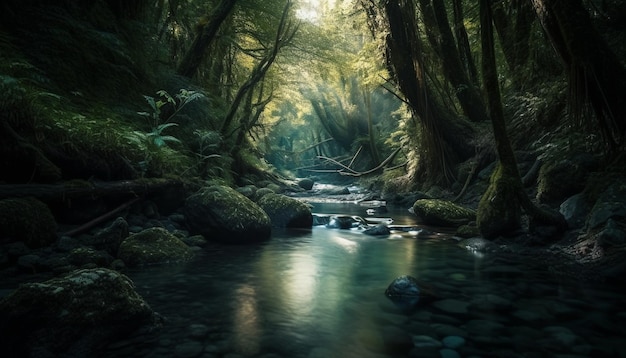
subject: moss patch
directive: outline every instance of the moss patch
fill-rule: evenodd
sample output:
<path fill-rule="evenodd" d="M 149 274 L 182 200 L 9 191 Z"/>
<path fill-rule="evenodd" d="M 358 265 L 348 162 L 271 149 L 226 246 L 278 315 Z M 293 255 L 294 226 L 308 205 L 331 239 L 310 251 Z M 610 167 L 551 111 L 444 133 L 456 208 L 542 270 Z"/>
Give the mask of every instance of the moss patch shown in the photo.
<path fill-rule="evenodd" d="M 21 241 L 31 248 L 37 248 L 52 244 L 57 238 L 56 234 L 57 226 L 55 219 L 47 206 L 40 201 L 34 198 L 20 198 L 16 199 L 8 199 L 0 200 L 0 240 L 6 242 Z"/>
<path fill-rule="evenodd" d="M 305 204 L 300 201 L 279 194 L 267 193 L 258 202 L 259 206 L 267 213 L 274 227 L 293 227 L 302 228 L 311 227 L 313 220 L 310 208 Z"/>
<path fill-rule="evenodd" d="M 189 229 L 194 233 L 200 234 L 210 240 L 215 240 L 228 243 L 245 243 L 262 241 L 268 239 L 271 233 L 271 222 L 269 216 L 255 203 L 232 188 L 221 185 L 214 185 L 203 189 L 186 199 L 184 211 Z"/>
<path fill-rule="evenodd" d="M 415 202 L 413 206 L 414 213 L 423 220 L 425 224 L 438 226 L 455 227 L 465 224 L 475 220 L 476 216 L 474 211 L 448 201 L 435 199 L 420 199 Z"/>
<path fill-rule="evenodd" d="M 498 165 L 491 178 L 490 184 L 486 191 L 481 198 L 478 208 L 477 220 L 477 225 L 482 235 L 486 238 L 490 239 L 502 234 L 506 234 L 519 228 L 521 224 L 521 208 L 516 193 L 518 185 L 514 179 L 506 176 L 500 165 Z"/>
<path fill-rule="evenodd" d="M 193 250 L 182 241 L 166 230 L 162 228 L 154 227 L 130 236 L 121 243 L 119 250 L 118 256 L 127 265 L 131 267 L 149 264 L 155 264 L 175 262 L 188 260 L 193 257 Z"/>

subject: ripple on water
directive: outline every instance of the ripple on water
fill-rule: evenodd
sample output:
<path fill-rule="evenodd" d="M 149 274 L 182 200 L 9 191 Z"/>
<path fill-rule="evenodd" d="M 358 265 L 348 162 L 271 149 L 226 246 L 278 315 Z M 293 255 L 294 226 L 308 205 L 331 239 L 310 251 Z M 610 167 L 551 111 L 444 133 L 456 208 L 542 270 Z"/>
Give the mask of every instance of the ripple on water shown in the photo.
<path fill-rule="evenodd" d="M 626 350 L 620 342 L 626 337 L 624 288 L 605 285 L 557 281 L 544 271 L 488 253 L 477 257 L 442 235 L 423 240 L 409 234 L 400 234 L 394 239 L 374 238 L 343 230 L 315 228 L 301 231 L 276 231 L 272 239 L 264 243 L 248 246 L 207 245 L 195 260 L 181 264 L 130 270 L 128 274 L 151 307 L 166 318 L 163 328 L 154 337 L 140 336 L 111 345 L 105 356 L 152 357 L 272 356 L 277 357 L 334 357 L 453 356 L 625 356 Z M 383 295 L 392 280 L 400 275 L 410 275 L 431 286 L 438 298 L 411 311 L 401 311 Z M 416 222 L 402 210 L 390 209 L 387 214 L 394 218 L 394 223 L 412 225 Z M 365 215 L 358 206 L 342 205 L 328 208 L 326 212 Z"/>

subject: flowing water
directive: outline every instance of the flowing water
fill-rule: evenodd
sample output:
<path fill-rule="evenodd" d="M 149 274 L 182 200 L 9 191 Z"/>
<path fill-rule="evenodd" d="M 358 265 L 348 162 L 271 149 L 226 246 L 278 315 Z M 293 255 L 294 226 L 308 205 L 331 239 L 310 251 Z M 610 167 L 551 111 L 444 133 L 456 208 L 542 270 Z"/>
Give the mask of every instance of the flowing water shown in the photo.
<path fill-rule="evenodd" d="M 472 253 L 463 248 L 448 234 L 396 233 L 384 238 L 367 236 L 353 231 L 315 227 L 311 230 L 275 231 L 271 240 L 261 244 L 246 246 L 212 245 L 202 251 L 194 261 L 183 264 L 144 268 L 128 272 L 139 292 L 155 310 L 165 317 L 165 324 L 156 336 L 147 334 L 112 344 L 106 351 L 106 356 L 169 357 L 460 357 L 545 357 L 626 356 L 622 339 L 626 338 L 626 302 L 623 288 L 557 281 L 541 267 L 529 267 L 513 261 Z M 412 311 L 398 307 L 384 295 L 386 287 L 399 275 L 412 275 L 435 292 L 438 299 L 419 303 Z M 314 212 L 347 214 L 365 216 L 365 209 L 354 204 L 315 204 Z M 415 225 L 414 217 L 403 209 L 379 215 L 393 218 L 397 225 Z"/>

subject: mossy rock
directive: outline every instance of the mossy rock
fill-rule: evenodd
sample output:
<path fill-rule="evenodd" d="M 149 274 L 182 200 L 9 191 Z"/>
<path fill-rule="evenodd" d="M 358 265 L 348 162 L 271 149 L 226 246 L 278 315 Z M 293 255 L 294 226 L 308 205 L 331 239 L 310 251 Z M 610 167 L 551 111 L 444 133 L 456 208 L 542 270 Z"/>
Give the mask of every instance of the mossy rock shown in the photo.
<path fill-rule="evenodd" d="M 64 276 L 51 279 L 45 282 L 25 283 L 0 301 L 0 334 L 5 342 L 9 343 L 9 356 L 37 356 L 45 352 L 44 356 L 99 356 L 101 347 L 116 337 L 123 337 L 142 327 L 154 327 L 158 320 L 157 316 L 143 299 L 135 290 L 131 280 L 118 272 L 103 268 L 75 270 Z"/>
<path fill-rule="evenodd" d="M 254 196 L 254 201 L 256 201 L 258 203 L 260 199 L 264 196 L 268 194 L 274 194 L 276 193 L 272 190 L 268 188 L 262 188 L 257 190 Z"/>
<path fill-rule="evenodd" d="M 272 226 L 282 228 L 286 227 L 293 228 L 309 228 L 312 226 L 313 220 L 312 214 L 310 208 L 302 202 L 292 198 L 283 195 L 270 193 L 263 196 L 258 202 L 259 206 L 267 213 L 271 220 Z"/>
<path fill-rule="evenodd" d="M 121 244 L 119 248 L 118 256 L 127 266 L 132 267 L 150 264 L 157 264 L 184 261 L 193 257 L 193 250 L 181 240 L 163 228 L 157 227 L 153 227 L 132 235 L 125 239 Z"/>
<path fill-rule="evenodd" d="M 537 200 L 542 203 L 555 204 L 559 204 L 569 197 L 580 192 L 584 189 L 589 176 L 590 172 L 596 170 L 597 162 L 594 157 L 589 154 L 583 154 L 574 156 L 570 159 L 565 159 L 558 162 L 544 164 L 539 171 L 537 195 Z"/>
<path fill-rule="evenodd" d="M 475 224 L 473 226 L 471 223 L 466 225 L 462 225 L 458 227 L 456 233 L 455 231 L 455 235 L 460 237 L 463 238 L 469 238 L 477 236 L 481 235 L 480 234 L 480 232 L 478 228 Z"/>
<path fill-rule="evenodd" d="M 17 198 L 0 200 L 0 242 L 5 243 L 19 241 L 24 242 L 29 248 L 37 248 L 49 245 L 55 242 L 57 238 L 56 232 L 57 228 L 57 224 L 53 215 L 46 204 L 34 198 Z"/>
<path fill-rule="evenodd" d="M 413 210 L 416 215 L 422 219 L 425 224 L 429 225 L 449 227 L 457 227 L 476 220 L 476 213 L 472 210 L 463 207 L 449 201 L 434 199 L 420 199 L 415 202 L 413 206 Z"/>
<path fill-rule="evenodd" d="M 214 185 L 200 190 L 185 201 L 184 211 L 188 228 L 192 234 L 200 234 L 209 240 L 235 244 L 242 244 L 267 240 L 271 234 L 271 222 L 267 213 L 252 201 L 232 188 L 221 185 Z"/>

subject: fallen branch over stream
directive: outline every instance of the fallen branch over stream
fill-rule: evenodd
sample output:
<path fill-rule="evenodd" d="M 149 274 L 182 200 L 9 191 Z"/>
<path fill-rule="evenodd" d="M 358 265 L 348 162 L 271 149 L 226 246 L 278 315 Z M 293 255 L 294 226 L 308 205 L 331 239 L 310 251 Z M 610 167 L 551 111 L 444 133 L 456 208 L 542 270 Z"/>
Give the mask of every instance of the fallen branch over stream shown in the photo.
<path fill-rule="evenodd" d="M 380 164 L 373 168 L 369 170 L 361 172 L 355 170 L 350 167 L 356 157 L 360 153 L 360 148 L 357 152 L 348 166 L 345 165 L 331 158 L 323 156 L 318 156 L 317 158 L 325 160 L 342 168 L 334 171 L 340 174 L 347 176 L 352 176 L 357 177 L 374 173 L 383 168 L 388 164 L 393 161 L 396 155 L 400 152 L 401 148 L 397 148 L 384 160 Z"/>

